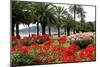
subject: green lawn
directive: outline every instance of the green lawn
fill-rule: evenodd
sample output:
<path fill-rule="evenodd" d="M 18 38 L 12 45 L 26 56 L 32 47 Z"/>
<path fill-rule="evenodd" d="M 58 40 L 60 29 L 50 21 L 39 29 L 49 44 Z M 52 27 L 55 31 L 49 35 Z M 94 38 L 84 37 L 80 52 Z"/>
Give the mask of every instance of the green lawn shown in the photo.
<path fill-rule="evenodd" d="M 59 43 L 57 39 L 54 39 L 54 42 L 50 45 L 59 45 Z M 63 44 L 62 45 L 62 46 L 67 47 L 71 46 L 69 45 L 71 44 L 67 42 Z"/>

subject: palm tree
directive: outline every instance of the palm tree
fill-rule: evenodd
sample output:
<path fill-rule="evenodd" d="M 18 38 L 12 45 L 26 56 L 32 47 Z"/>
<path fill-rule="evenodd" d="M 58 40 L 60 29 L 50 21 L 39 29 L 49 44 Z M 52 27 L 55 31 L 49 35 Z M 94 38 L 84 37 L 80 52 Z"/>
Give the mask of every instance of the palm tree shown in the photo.
<path fill-rule="evenodd" d="M 79 13 L 78 10 L 79 12 L 78 8 L 79 10 L 81 6 L 79 5 L 73 5 L 69 6 L 69 11 L 74 14 L 74 21 L 75 25 L 76 25 L 75 21 L 76 23 L 76 14 Z M 76 26 L 74 26 L 75 28 L 74 29 L 74 33 L 75 31 Z"/>
<path fill-rule="evenodd" d="M 56 6 L 55 13 L 55 15 L 57 19 L 57 24 L 56 22 L 58 31 L 58 37 L 60 37 L 60 26 L 62 22 L 63 24 L 63 17 L 67 15 L 67 12 L 65 8 L 60 6 Z"/>
<path fill-rule="evenodd" d="M 28 5 L 31 3 L 19 1 L 13 1 L 12 4 L 13 2 L 12 7 L 12 35 L 14 35 L 14 27 L 16 24 L 16 36 L 19 37 L 19 24 L 23 23 L 24 24 L 29 24 L 34 21 L 31 19 L 33 18 L 31 14 L 30 6 Z"/>
<path fill-rule="evenodd" d="M 70 30 L 74 28 L 73 27 L 74 25 L 72 16 L 69 14 L 65 17 L 64 16 L 64 21 L 63 25 L 65 33 L 66 36 L 66 30 L 67 32 L 68 37 L 70 34 Z"/>
<path fill-rule="evenodd" d="M 48 24 L 53 22 L 55 19 L 53 8 L 55 8 L 49 3 L 33 3 L 33 7 L 34 13 L 37 17 L 37 26 L 39 22 L 40 23 L 42 28 L 42 34 L 45 34 L 45 29 Z M 39 28 L 38 27 L 38 29 L 39 29 Z"/>
<path fill-rule="evenodd" d="M 79 21 L 84 22 L 85 22 L 84 18 L 85 20 L 85 13 L 86 13 L 82 7 L 83 6 L 79 7 L 77 12 L 78 16 L 81 20 Z"/>
<path fill-rule="evenodd" d="M 56 23 L 57 19 L 54 15 L 53 13 L 53 17 L 50 18 L 50 21 L 48 21 L 48 27 L 49 35 L 51 35 L 51 27 L 54 26 L 52 25 Z"/>
<path fill-rule="evenodd" d="M 34 16 L 33 20 L 34 19 L 37 26 L 37 35 L 39 35 L 39 21 L 40 17 L 38 13 L 40 8 L 39 5 L 39 3 L 35 4 L 37 3 L 33 3 L 31 4 L 32 10 L 32 15 Z"/>

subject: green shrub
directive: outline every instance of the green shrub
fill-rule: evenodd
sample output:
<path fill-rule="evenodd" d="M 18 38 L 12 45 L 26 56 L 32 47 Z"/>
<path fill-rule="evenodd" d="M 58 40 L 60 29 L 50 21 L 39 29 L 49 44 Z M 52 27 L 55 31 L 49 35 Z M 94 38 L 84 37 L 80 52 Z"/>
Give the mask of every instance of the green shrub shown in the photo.
<path fill-rule="evenodd" d="M 17 51 L 16 53 L 12 55 L 12 60 L 13 64 L 31 64 L 33 61 L 33 57 L 30 55 L 24 55 L 21 51 Z"/>
<path fill-rule="evenodd" d="M 24 39 L 23 44 L 27 46 L 31 46 L 32 45 L 32 41 L 30 40 L 25 40 Z"/>
<path fill-rule="evenodd" d="M 89 40 L 87 39 L 85 40 L 78 40 L 74 41 L 74 44 L 79 46 L 81 49 L 86 48 L 86 46 L 90 45 L 88 44 L 93 44 L 93 40 Z"/>
<path fill-rule="evenodd" d="M 19 43 L 15 40 L 12 40 L 12 46 L 14 46 Z"/>

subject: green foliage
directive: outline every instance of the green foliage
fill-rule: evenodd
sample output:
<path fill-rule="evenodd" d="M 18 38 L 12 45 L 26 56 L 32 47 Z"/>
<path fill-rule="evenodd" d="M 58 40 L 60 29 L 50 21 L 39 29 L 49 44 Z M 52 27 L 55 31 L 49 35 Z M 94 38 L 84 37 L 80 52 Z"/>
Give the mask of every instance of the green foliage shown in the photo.
<path fill-rule="evenodd" d="M 35 59 L 38 55 L 40 52 L 40 50 L 38 50 L 34 48 L 35 49 L 33 49 L 29 51 L 29 55 L 33 57 L 33 59 Z M 35 60 L 33 60 L 33 61 L 34 61 Z"/>
<path fill-rule="evenodd" d="M 12 40 L 12 46 L 14 46 L 19 43 L 15 40 Z"/>
<path fill-rule="evenodd" d="M 12 6 L 12 15 L 15 19 L 16 17 L 16 23 L 20 23 L 18 22 L 29 25 L 31 23 L 40 23 L 42 27 L 42 33 L 44 32 L 45 34 L 45 29 L 47 25 L 52 25 L 52 27 L 54 23 L 56 27 L 57 26 L 59 31 L 57 32 L 60 33 L 60 27 L 63 27 L 69 31 L 66 32 L 70 32 L 70 30 L 76 30 L 73 32 L 77 31 L 78 34 L 79 31 L 86 32 L 91 32 L 89 31 L 94 32 L 95 30 L 95 22 L 85 22 L 85 13 L 86 13 L 83 8 L 82 6 L 78 5 L 72 5 L 69 7 L 69 11 L 75 15 L 74 17 L 69 13 L 68 12 L 66 8 L 59 6 L 57 6 L 51 3 L 47 3 L 33 2 L 16 1 L 13 1 Z M 80 17 L 80 22 L 78 22 L 75 20 L 76 16 L 76 13 L 79 19 Z M 12 23 L 14 23 L 13 21 Z"/>
<path fill-rule="evenodd" d="M 21 62 L 22 54 L 22 52 L 15 52 L 17 53 L 13 54 L 12 59 L 13 64 L 14 63 L 18 63 Z"/>
<path fill-rule="evenodd" d="M 31 40 L 25 40 L 23 43 L 24 45 L 29 46 L 33 43 L 32 42 Z"/>
<path fill-rule="evenodd" d="M 28 2 L 23 2 L 17 1 L 13 1 L 12 8 L 12 16 L 15 17 L 17 22 L 19 21 L 20 22 L 25 24 L 29 24 L 29 23 L 33 22 L 33 18 L 32 20 L 33 16 L 32 13 L 30 8 L 31 8 L 30 4 L 32 3 Z M 27 5 L 26 6 L 26 4 L 27 4 Z"/>
<path fill-rule="evenodd" d="M 32 13 L 35 15 L 36 19 L 35 17 L 36 22 L 41 24 L 42 28 L 42 34 L 45 34 L 45 27 L 49 24 L 56 22 L 56 19 L 54 15 L 54 6 L 50 3 L 42 3 L 38 2 L 36 3 L 32 3 Z"/>
<path fill-rule="evenodd" d="M 76 25 L 76 31 L 78 31 L 77 34 L 79 31 L 86 32 L 95 32 L 96 28 L 95 30 L 95 22 L 76 22 L 75 27 Z"/>
<path fill-rule="evenodd" d="M 80 27 L 81 25 L 80 30 L 83 32 L 95 32 L 95 22 L 82 22 L 84 23 L 80 23 Z"/>
<path fill-rule="evenodd" d="M 17 52 L 13 54 L 12 58 L 12 62 L 15 64 L 29 64 L 33 62 L 33 57 L 31 55 L 27 55 L 25 56 L 21 51 L 17 51 Z"/>
<path fill-rule="evenodd" d="M 94 38 L 93 43 L 95 46 L 96 44 L 96 40 Z"/>
<path fill-rule="evenodd" d="M 88 44 L 93 44 L 93 40 L 90 40 L 87 39 L 83 40 L 77 40 L 73 42 L 77 45 L 80 46 L 81 49 L 86 48 L 86 46 L 90 45 Z"/>

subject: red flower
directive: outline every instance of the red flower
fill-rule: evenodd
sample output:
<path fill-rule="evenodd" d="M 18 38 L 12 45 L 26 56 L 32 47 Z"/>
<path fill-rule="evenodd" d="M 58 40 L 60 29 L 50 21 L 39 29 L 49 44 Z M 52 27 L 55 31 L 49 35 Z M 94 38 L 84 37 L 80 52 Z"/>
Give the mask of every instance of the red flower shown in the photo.
<path fill-rule="evenodd" d="M 30 40 L 32 38 L 28 37 L 25 37 L 22 39 L 26 40 Z"/>
<path fill-rule="evenodd" d="M 24 46 L 23 44 L 16 44 L 15 48 L 16 46 L 16 48 L 20 48 Z"/>
<path fill-rule="evenodd" d="M 46 53 L 44 52 L 40 52 L 39 55 L 42 56 L 46 56 Z"/>
<path fill-rule="evenodd" d="M 66 51 L 66 52 L 70 53 L 78 51 L 80 48 L 80 47 L 73 44 L 71 45 L 70 45 Z"/>
<path fill-rule="evenodd" d="M 92 59 L 90 58 L 94 55 L 95 57 L 94 51 L 95 53 L 95 47 L 91 44 L 87 46 L 85 50 L 82 50 L 79 54 L 79 55 L 81 59 L 84 58 L 88 59 L 88 58 Z"/>
<path fill-rule="evenodd" d="M 50 45 L 53 41 L 54 40 L 49 40 L 45 42 L 44 41 L 44 45 Z"/>
<path fill-rule="evenodd" d="M 73 55 L 67 57 L 67 62 L 74 62 L 75 58 Z"/>
<path fill-rule="evenodd" d="M 91 43 L 90 46 L 89 44 L 85 50 L 86 54 L 85 56 L 88 58 L 91 56 L 92 56 L 93 53 L 95 49 L 93 45 Z"/>
<path fill-rule="evenodd" d="M 16 36 L 12 36 L 12 39 L 17 39 L 17 37 Z"/>
<path fill-rule="evenodd" d="M 67 41 L 67 37 L 65 36 L 63 36 L 59 38 L 58 41 L 60 43 L 65 43 Z"/>
<path fill-rule="evenodd" d="M 27 47 L 25 46 L 21 48 L 21 51 L 24 53 L 28 53 L 30 49 L 30 47 Z"/>
<path fill-rule="evenodd" d="M 80 59 L 84 58 L 85 56 L 85 50 L 81 50 L 83 51 L 80 51 L 79 55 Z"/>
<path fill-rule="evenodd" d="M 12 52 L 16 51 L 17 50 L 16 46 L 13 46 L 12 48 Z"/>
<path fill-rule="evenodd" d="M 39 49 L 41 47 L 37 44 L 33 44 L 30 46 L 34 49 Z"/>
<path fill-rule="evenodd" d="M 74 62 L 75 61 L 75 57 L 73 55 L 69 55 L 71 56 L 68 56 L 61 61 L 63 62 Z"/>
<path fill-rule="evenodd" d="M 67 57 L 68 55 L 68 53 L 64 52 L 66 53 L 62 53 L 62 57 Z"/>

